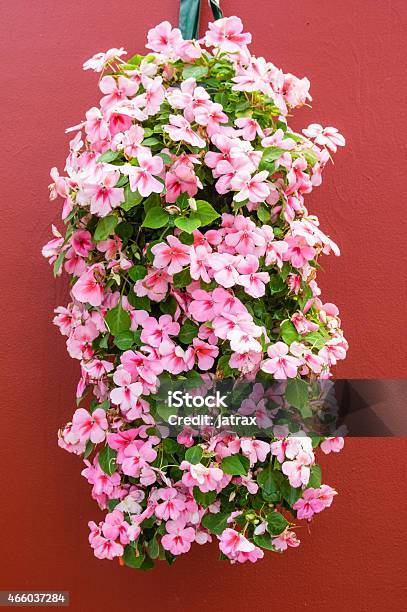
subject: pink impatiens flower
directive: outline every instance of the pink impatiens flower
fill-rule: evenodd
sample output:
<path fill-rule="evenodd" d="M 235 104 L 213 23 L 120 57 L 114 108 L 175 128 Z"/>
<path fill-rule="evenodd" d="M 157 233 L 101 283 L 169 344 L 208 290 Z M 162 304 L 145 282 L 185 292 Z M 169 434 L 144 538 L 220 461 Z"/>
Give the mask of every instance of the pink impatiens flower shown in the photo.
<path fill-rule="evenodd" d="M 288 346 L 283 342 L 280 341 L 269 347 L 267 352 L 270 359 L 266 359 L 263 363 L 261 367 L 263 371 L 274 375 L 274 378 L 278 380 L 283 380 L 287 378 L 295 378 L 297 374 L 297 371 L 301 364 L 300 360 L 298 358 L 288 355 Z"/>
<path fill-rule="evenodd" d="M 170 551 L 173 555 L 177 555 L 185 553 L 189 551 L 191 547 L 191 543 L 195 540 L 195 530 L 191 527 L 185 527 L 185 522 L 169 520 L 166 524 L 167 533 L 161 538 L 161 543 L 164 549 Z"/>
<path fill-rule="evenodd" d="M 272 544 L 276 550 L 281 551 L 287 550 L 288 547 L 298 547 L 300 544 L 300 540 L 297 538 L 295 533 L 286 528 L 282 533 L 272 539 Z"/>
<path fill-rule="evenodd" d="M 123 473 L 129 476 L 135 477 L 139 476 L 142 469 L 147 466 L 156 459 L 157 453 L 153 448 L 150 442 L 145 442 L 141 440 L 135 440 L 124 449 L 124 458 L 122 464 Z"/>
<path fill-rule="evenodd" d="M 148 317 L 143 320 L 142 325 L 143 329 L 141 335 L 141 341 L 146 343 L 153 347 L 159 347 L 164 340 L 169 340 L 170 336 L 178 335 L 180 328 L 179 323 L 173 321 L 171 315 L 161 315 L 158 321 L 153 317 Z"/>
<path fill-rule="evenodd" d="M 207 269 L 209 267 L 209 255 L 208 251 L 203 245 L 191 248 L 190 253 L 190 274 L 192 279 L 197 280 L 201 278 L 204 282 L 209 283 L 211 279 L 210 278 Z"/>
<path fill-rule="evenodd" d="M 174 236 L 171 235 L 167 237 L 167 244 L 163 243 L 155 244 L 151 250 L 154 256 L 154 260 L 153 265 L 157 268 L 166 268 L 169 275 L 172 275 L 179 272 L 190 263 L 190 247 L 182 243 Z"/>
<path fill-rule="evenodd" d="M 324 128 L 319 124 L 310 124 L 307 128 L 302 130 L 305 135 L 310 138 L 314 139 L 314 143 L 327 147 L 334 152 L 338 151 L 337 150 L 337 146 L 345 146 L 345 138 L 340 134 L 336 128 L 332 127 L 328 127 Z"/>
<path fill-rule="evenodd" d="M 94 306 L 99 306 L 102 304 L 103 296 L 103 283 L 105 275 L 105 272 L 103 264 L 95 264 L 89 267 L 85 273 L 81 275 L 75 284 L 72 289 L 72 294 L 77 301 L 84 303 L 88 303 Z"/>
<path fill-rule="evenodd" d="M 180 516 L 181 511 L 183 511 L 185 507 L 185 503 L 179 495 L 177 490 L 172 487 L 159 490 L 158 495 L 164 501 L 155 507 L 155 515 L 162 520 L 167 521 L 170 519 L 175 520 Z"/>
<path fill-rule="evenodd" d="M 75 412 L 72 419 L 73 429 L 78 435 L 80 442 L 85 442 L 89 440 L 93 443 L 100 443 L 106 438 L 106 432 L 108 428 L 108 424 L 105 411 L 101 408 L 95 409 L 91 415 L 86 409 L 78 408 Z"/>
<path fill-rule="evenodd" d="M 138 191 L 142 197 L 147 197 L 152 193 L 161 193 L 164 187 L 163 183 L 158 180 L 155 176 L 160 175 L 163 169 L 163 160 L 158 156 L 152 156 L 150 150 L 140 151 L 137 154 L 137 159 L 139 163 L 139 166 L 133 166 L 129 164 L 125 164 L 121 168 L 122 173 L 129 176 L 130 186 L 133 192 Z"/>
<path fill-rule="evenodd" d="M 170 115 L 169 118 L 170 123 L 163 126 L 164 131 L 168 133 L 171 139 L 176 142 L 179 141 L 183 141 L 195 147 L 204 148 L 206 145 L 205 141 L 192 129 L 190 122 L 181 115 Z"/>
<path fill-rule="evenodd" d="M 250 43 L 252 38 L 250 33 L 243 33 L 243 25 L 240 18 L 233 16 L 220 19 L 213 23 L 209 23 L 205 39 L 207 45 L 215 47 L 226 53 L 234 53 L 239 52 L 242 48 Z"/>
<path fill-rule="evenodd" d="M 143 385 L 139 382 L 132 382 L 131 374 L 122 367 L 119 367 L 113 375 L 113 381 L 118 386 L 110 392 L 110 398 L 115 405 L 120 405 L 121 409 L 126 412 L 132 408 L 136 404 L 139 397 L 143 391 Z"/>
<path fill-rule="evenodd" d="M 231 179 L 231 186 L 233 190 L 237 191 L 233 199 L 238 202 L 242 202 L 248 200 L 253 203 L 257 203 L 265 201 L 270 193 L 270 189 L 267 183 L 265 182 L 268 176 L 268 172 L 266 170 L 259 172 L 253 176 L 251 176 L 250 172 L 242 170 Z"/>
<path fill-rule="evenodd" d="M 265 295 L 265 284 L 269 282 L 270 278 L 269 274 L 266 272 L 257 272 L 259 265 L 259 261 L 256 256 L 248 254 L 243 261 L 238 264 L 238 271 L 241 276 L 239 278 L 238 283 L 244 287 L 247 294 L 255 298 L 261 297 Z"/>
<path fill-rule="evenodd" d="M 78 201 L 85 203 L 88 197 L 90 201 L 90 212 L 101 217 L 107 216 L 110 212 L 124 201 L 124 189 L 121 187 L 115 187 L 120 177 L 120 171 L 105 172 L 97 183 L 88 183 L 84 185 L 82 198 L 78 193 Z"/>
<path fill-rule="evenodd" d="M 214 359 L 218 356 L 219 352 L 219 348 L 216 346 L 207 343 L 197 338 L 193 338 L 193 350 L 196 357 L 198 361 L 198 366 L 200 370 L 208 370 L 212 367 L 214 363 Z"/>

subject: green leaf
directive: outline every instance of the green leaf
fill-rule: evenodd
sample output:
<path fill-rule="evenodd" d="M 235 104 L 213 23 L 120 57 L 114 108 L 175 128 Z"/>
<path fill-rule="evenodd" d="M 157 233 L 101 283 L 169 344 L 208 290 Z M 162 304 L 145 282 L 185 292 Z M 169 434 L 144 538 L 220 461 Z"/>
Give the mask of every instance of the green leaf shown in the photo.
<path fill-rule="evenodd" d="M 137 557 L 135 553 L 134 548 L 130 545 L 126 545 L 124 551 L 123 559 L 126 565 L 133 568 L 140 569 L 140 568 L 144 561 L 145 557 L 144 555 L 140 555 Z"/>
<path fill-rule="evenodd" d="M 278 535 L 283 532 L 289 523 L 281 513 L 277 511 L 273 511 L 267 515 L 268 531 L 274 535 Z"/>
<path fill-rule="evenodd" d="M 199 217 L 202 227 L 211 223 L 216 219 L 220 217 L 219 213 L 216 211 L 210 203 L 204 200 L 197 200 L 196 203 L 197 210 L 196 213 Z"/>
<path fill-rule="evenodd" d="M 230 475 L 241 476 L 247 475 L 248 470 L 250 465 L 250 462 L 248 458 L 244 456 L 239 454 L 228 456 L 223 459 L 221 464 L 221 468 L 223 472 Z"/>
<path fill-rule="evenodd" d="M 134 342 L 134 337 L 133 332 L 129 331 L 124 331 L 115 336 L 114 343 L 119 349 L 124 351 L 129 349 L 133 346 Z"/>
<path fill-rule="evenodd" d="M 310 166 L 314 166 L 318 161 L 318 158 L 314 151 L 310 150 L 305 150 L 304 152 L 303 150 L 303 155 L 307 162 Z"/>
<path fill-rule="evenodd" d="M 141 265 L 136 265 L 134 266 L 128 270 L 128 274 L 131 279 L 135 282 L 138 280 L 142 279 L 146 276 L 147 272 L 147 270 L 145 266 Z"/>
<path fill-rule="evenodd" d="M 322 476 L 321 467 L 318 465 L 313 465 L 311 468 L 310 479 L 307 486 L 313 488 L 319 488 L 321 485 L 322 480 Z"/>
<path fill-rule="evenodd" d="M 272 543 L 272 539 L 270 535 L 271 534 L 265 533 L 253 536 L 253 540 L 256 545 L 256 546 L 269 550 L 275 550 L 275 549 Z"/>
<path fill-rule="evenodd" d="M 191 320 L 187 319 L 182 326 L 178 336 L 179 341 L 187 345 L 191 344 L 193 339 L 198 335 L 199 331 L 199 327 L 192 322 Z"/>
<path fill-rule="evenodd" d="M 190 217 L 177 217 L 174 222 L 176 227 L 189 234 L 192 234 L 193 231 L 197 229 L 201 226 L 201 222 L 200 218 L 191 214 Z"/>
<path fill-rule="evenodd" d="M 295 341 L 299 341 L 300 337 L 295 327 L 291 321 L 286 320 L 281 324 L 280 329 L 283 341 L 288 345 Z"/>
<path fill-rule="evenodd" d="M 284 478 L 282 474 L 278 471 L 273 469 L 271 465 L 269 465 L 257 475 L 257 481 L 260 486 L 264 492 L 268 495 L 279 494 L 281 484 Z M 276 495 L 277 499 L 280 495 Z"/>
<path fill-rule="evenodd" d="M 174 296 L 170 295 L 166 300 L 159 303 L 159 305 L 160 309 L 163 314 L 169 314 L 174 317 L 177 307 L 178 304 Z"/>
<path fill-rule="evenodd" d="M 187 286 L 192 282 L 192 278 L 191 278 L 189 269 L 185 269 L 180 272 L 173 275 L 173 286 L 176 288 L 182 288 Z"/>
<path fill-rule="evenodd" d="M 142 145 L 147 147 L 151 147 L 157 144 L 160 144 L 160 140 L 154 137 L 150 137 L 143 140 Z"/>
<path fill-rule="evenodd" d="M 89 440 L 88 440 L 86 444 L 85 451 L 83 457 L 83 459 L 87 459 L 90 456 L 94 449 L 96 445 Z"/>
<path fill-rule="evenodd" d="M 116 215 L 109 215 L 99 219 L 99 220 L 94 233 L 94 240 L 97 242 L 107 239 L 113 233 L 116 226 L 118 222 L 118 219 Z"/>
<path fill-rule="evenodd" d="M 211 514 L 211 513 L 205 515 L 202 520 L 202 525 L 209 531 L 217 535 L 221 535 L 227 527 L 227 520 L 231 513 L 221 513 Z"/>
<path fill-rule="evenodd" d="M 116 460 L 117 455 L 117 451 L 113 449 L 106 445 L 100 452 L 98 456 L 98 460 L 100 467 L 107 475 L 111 476 L 115 471 L 117 467 Z"/>
<path fill-rule="evenodd" d="M 147 548 L 147 550 L 148 554 L 151 559 L 157 559 L 159 555 L 159 545 L 156 538 L 155 537 L 148 543 Z"/>
<path fill-rule="evenodd" d="M 202 66 L 190 65 L 192 66 L 188 66 L 184 67 L 182 74 L 183 79 L 185 80 L 189 78 L 193 78 L 197 80 L 199 80 L 206 76 L 208 73 L 208 67 L 206 66 Z"/>
<path fill-rule="evenodd" d="M 158 207 L 160 207 L 161 200 L 159 194 L 155 193 L 153 193 L 143 201 L 144 211 L 147 213 L 150 209 Z"/>
<path fill-rule="evenodd" d="M 265 149 L 264 150 L 263 155 L 261 161 L 262 162 L 272 162 L 278 159 L 283 154 L 287 151 L 286 150 L 278 147 L 269 147 Z"/>
<path fill-rule="evenodd" d="M 300 379 L 288 379 L 285 394 L 285 398 L 290 405 L 299 410 L 303 418 L 306 418 L 313 415 L 309 405 L 309 390 L 307 381 Z"/>
<path fill-rule="evenodd" d="M 288 480 L 284 479 L 281 483 L 281 490 L 283 497 L 292 508 L 296 501 L 301 497 L 303 492 L 301 487 L 295 488 L 290 485 Z"/>
<path fill-rule="evenodd" d="M 303 340 L 307 341 L 309 343 L 315 348 L 319 351 L 325 345 L 326 341 L 326 340 L 320 333 L 316 332 L 311 332 L 304 336 L 303 335 Z"/>
<path fill-rule="evenodd" d="M 113 151 L 109 149 L 101 155 L 100 155 L 96 161 L 98 163 L 108 163 L 113 161 L 116 160 L 120 153 L 117 151 Z"/>
<path fill-rule="evenodd" d="M 199 464 L 203 454 L 202 448 L 199 446 L 193 446 L 189 448 L 188 448 L 185 454 L 185 460 L 192 464 Z"/>
<path fill-rule="evenodd" d="M 65 251 L 61 251 L 58 256 L 53 266 L 53 272 L 54 276 L 57 276 L 57 274 L 60 268 L 65 257 Z"/>
<path fill-rule="evenodd" d="M 119 303 L 116 307 L 108 311 L 105 316 L 105 320 L 112 335 L 116 336 L 122 332 L 129 330 L 131 322 L 128 312 L 124 310 Z"/>
<path fill-rule="evenodd" d="M 227 354 L 228 355 L 222 355 L 218 361 L 217 364 L 217 371 L 223 372 L 222 373 L 224 378 L 228 377 L 233 376 L 233 370 L 230 366 L 229 363 L 231 355 Z"/>
<path fill-rule="evenodd" d="M 130 185 L 126 185 L 124 191 L 125 201 L 120 205 L 123 210 L 128 211 L 139 204 L 140 204 L 143 198 L 137 191 L 135 192 L 131 191 Z"/>
<path fill-rule="evenodd" d="M 152 208 L 147 211 L 146 216 L 141 226 L 149 228 L 157 229 L 165 226 L 168 222 L 169 218 L 169 214 L 160 207 L 156 207 Z"/>
<path fill-rule="evenodd" d="M 266 223 L 271 220 L 269 219 L 271 218 L 270 207 L 265 204 L 266 203 L 261 203 L 258 209 L 257 210 L 257 216 L 262 223 Z"/>
<path fill-rule="evenodd" d="M 122 222 L 117 225 L 115 229 L 115 234 L 120 237 L 123 241 L 128 241 L 128 240 L 131 236 L 133 233 L 133 227 L 130 223 Z"/>
<path fill-rule="evenodd" d="M 205 508 L 206 508 L 212 504 L 213 504 L 216 499 L 217 494 L 216 491 L 211 491 L 204 493 L 196 486 L 193 489 L 193 494 L 194 498 L 197 502 L 199 504 Z"/>
<path fill-rule="evenodd" d="M 275 274 L 270 277 L 270 282 L 269 280 L 268 286 L 272 294 L 273 293 L 279 293 L 287 289 L 287 286 L 284 281 L 280 275 L 281 274 Z"/>

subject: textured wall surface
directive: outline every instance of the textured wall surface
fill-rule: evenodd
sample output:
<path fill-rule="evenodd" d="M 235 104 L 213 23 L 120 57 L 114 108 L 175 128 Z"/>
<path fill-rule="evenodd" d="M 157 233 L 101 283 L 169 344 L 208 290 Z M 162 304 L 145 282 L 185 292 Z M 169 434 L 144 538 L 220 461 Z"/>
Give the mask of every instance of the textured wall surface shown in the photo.
<path fill-rule="evenodd" d="M 101 516 L 89 495 L 89 486 L 80 475 L 80 460 L 57 449 L 55 432 L 72 414 L 79 365 L 66 355 L 63 339 L 51 324 L 52 308 L 67 301 L 66 282 L 54 279 L 39 249 L 48 240 L 50 223 L 58 220 L 60 208 L 46 200 L 50 166 L 56 165 L 62 170 L 68 142 L 63 129 L 78 122 L 97 99 L 97 76 L 80 71 L 82 62 L 94 53 L 116 45 L 142 52 L 146 30 L 165 18 L 177 23 L 177 0 L 120 0 L 4 0 L 1 7 L 2 127 L 1 239 L 3 336 L 1 454 L 1 558 L 0 589 L 70 589 L 73 610 L 165 609 L 169 611 L 250 610 L 405 610 L 406 519 L 405 478 L 407 471 L 407 440 L 349 439 L 342 455 L 323 459 L 325 481 L 340 490 L 332 508 L 298 531 L 303 545 L 280 557 L 271 555 L 253 567 L 218 564 L 216 547 L 195 548 L 171 568 L 160 566 L 154 573 L 140 574 L 94 558 L 87 544 L 87 521 Z M 336 371 L 337 376 L 406 378 L 405 187 L 406 149 L 405 130 L 407 9 L 404 0 L 286 0 L 281 4 L 259 0 L 223 0 L 224 13 L 240 15 L 254 36 L 253 53 L 264 55 L 287 72 L 310 77 L 313 108 L 298 111 L 293 125 L 298 129 L 314 122 L 337 126 L 349 142 L 325 173 L 324 182 L 306 201 L 310 211 L 319 214 L 322 228 L 340 243 L 343 256 L 326 258 L 321 284 L 325 300 L 337 302 L 351 347 L 347 361 Z M 205 8 L 203 26 L 209 16 Z"/>

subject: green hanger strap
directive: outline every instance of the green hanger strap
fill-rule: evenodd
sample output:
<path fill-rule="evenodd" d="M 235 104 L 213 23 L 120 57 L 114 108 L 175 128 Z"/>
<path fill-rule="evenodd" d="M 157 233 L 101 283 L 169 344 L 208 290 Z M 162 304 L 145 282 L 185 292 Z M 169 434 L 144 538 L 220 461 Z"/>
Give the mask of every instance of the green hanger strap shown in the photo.
<path fill-rule="evenodd" d="M 179 29 L 181 30 L 183 38 L 187 40 L 190 39 L 197 39 L 199 36 L 199 28 L 200 8 L 201 0 L 180 0 L 179 25 Z M 222 18 L 223 14 L 219 4 L 219 0 L 209 0 L 209 4 L 211 8 L 215 20 Z"/>

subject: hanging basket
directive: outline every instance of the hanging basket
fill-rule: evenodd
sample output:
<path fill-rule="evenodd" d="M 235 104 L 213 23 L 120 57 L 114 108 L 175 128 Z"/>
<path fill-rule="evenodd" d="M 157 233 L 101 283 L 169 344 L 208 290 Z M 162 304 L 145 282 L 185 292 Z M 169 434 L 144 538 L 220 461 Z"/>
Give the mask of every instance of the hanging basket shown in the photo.
<path fill-rule="evenodd" d="M 335 129 L 312 124 L 298 134 L 288 126 L 288 115 L 311 100 L 308 79 L 286 74 L 266 60 L 249 55 L 250 38 L 238 17 L 222 18 L 217 2 L 210 2 L 217 18 L 200 41 L 187 39 L 198 36 L 199 2 L 181 2 L 180 24 L 184 34 L 165 21 L 148 32 L 148 55 L 127 57 L 123 48 L 96 54 L 83 67 L 99 73 L 100 100 L 78 125 L 66 130 L 73 133 L 63 176 L 52 168 L 51 198 L 61 197 L 64 232 L 53 228 L 54 238 L 42 249 L 58 277 L 64 270 L 71 278 L 71 302 L 56 309 L 54 321 L 66 339 L 68 353 L 81 364 L 77 406 L 71 421 L 59 433 L 59 446 L 84 458 L 83 475 L 92 486 L 92 496 L 104 512 L 103 519 L 90 523 L 90 544 L 97 558 L 118 559 L 130 567 L 149 569 L 158 558 L 171 562 L 197 544 L 218 540 L 222 558 L 241 563 L 263 558 L 265 550 L 280 552 L 299 545 L 294 525 L 329 506 L 336 492 L 322 481 L 315 453 L 341 450 L 344 440 L 337 436 L 304 435 L 308 416 L 307 394 L 314 381 L 329 378 L 331 367 L 347 353 L 336 306 L 322 301 L 316 279 L 320 255 L 339 251 L 304 205 L 304 196 L 321 183 L 321 171 L 344 139 Z M 191 397 L 213 415 L 208 399 L 219 382 L 234 386 L 243 382 L 251 385 L 243 400 L 234 402 L 232 413 L 247 418 L 239 433 L 213 423 L 188 426 L 190 414 L 185 408 L 178 430 L 172 430 L 173 404 L 161 396 L 166 384 Z M 288 404 L 298 409 L 302 426 L 287 417 Z M 269 436 L 253 434 L 249 424 L 268 428 Z"/>

